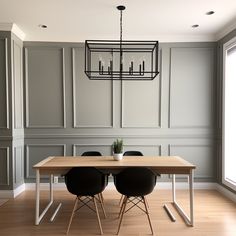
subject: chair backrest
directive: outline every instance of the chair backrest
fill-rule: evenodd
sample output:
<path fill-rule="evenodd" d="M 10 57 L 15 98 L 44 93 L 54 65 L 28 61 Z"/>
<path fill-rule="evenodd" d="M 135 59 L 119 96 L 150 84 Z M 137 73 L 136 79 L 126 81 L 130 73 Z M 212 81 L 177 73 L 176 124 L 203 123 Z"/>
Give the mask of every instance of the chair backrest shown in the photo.
<path fill-rule="evenodd" d="M 102 154 L 100 152 L 96 151 L 88 151 L 84 152 L 81 156 L 102 156 Z"/>
<path fill-rule="evenodd" d="M 127 151 L 122 155 L 127 156 L 143 156 L 142 152 L 138 151 Z"/>
<path fill-rule="evenodd" d="M 118 192 L 119 192 L 124 195 L 129 196 L 144 196 L 152 192 L 156 184 L 156 177 L 154 173 L 149 169 L 145 167 L 130 167 L 125 169 L 115 176 L 115 181 L 114 181 Z"/>
<path fill-rule="evenodd" d="M 102 192 L 105 188 L 105 175 L 95 168 L 93 167 L 73 167 L 65 176 L 65 183 L 69 192 L 75 195 L 80 196 L 92 196 Z"/>

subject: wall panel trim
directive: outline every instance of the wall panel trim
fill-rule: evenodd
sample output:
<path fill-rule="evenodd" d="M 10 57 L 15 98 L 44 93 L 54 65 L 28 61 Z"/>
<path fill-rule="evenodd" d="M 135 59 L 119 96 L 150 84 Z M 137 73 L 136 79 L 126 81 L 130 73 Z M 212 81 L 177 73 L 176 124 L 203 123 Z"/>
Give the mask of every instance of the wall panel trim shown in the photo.
<path fill-rule="evenodd" d="M 5 147 L 1 146 L 0 149 L 6 150 L 7 152 L 6 159 L 6 163 L 7 177 L 6 182 L 0 183 L 0 185 L 5 186 L 10 186 L 10 158 L 9 147 Z"/>
<path fill-rule="evenodd" d="M 161 135 L 153 135 L 133 134 L 120 134 L 119 137 L 122 138 L 143 139 L 141 138 L 160 139 L 205 139 L 216 140 L 220 138 L 220 137 L 221 136 L 217 137 L 213 134 L 188 134 L 190 135 L 185 134 L 173 135 L 172 134 L 168 135 L 167 134 Z M 25 134 L 25 139 L 65 139 L 84 138 L 100 138 L 98 139 L 107 138 L 117 138 L 117 134 L 67 134 Z"/>
<path fill-rule="evenodd" d="M 17 127 L 16 122 L 16 112 L 14 112 L 14 128 L 17 129 L 22 129 L 23 127 L 23 122 L 24 118 L 23 113 L 23 80 L 22 75 L 23 77 L 22 70 L 22 64 L 23 66 L 22 59 L 23 61 L 22 54 L 22 49 L 20 45 L 18 44 L 16 40 L 12 39 L 12 55 L 13 53 L 12 60 L 12 76 L 14 79 L 14 83 L 13 81 L 14 87 L 14 91 L 13 95 L 14 99 L 13 98 L 14 107 L 14 111 L 16 106 L 15 103 L 15 89 L 16 85 L 15 76 L 15 59 L 14 61 L 15 54 L 15 50 L 14 46 L 16 45 L 20 50 L 20 59 L 21 57 L 20 66 L 20 87 L 21 97 L 20 102 L 22 111 L 21 112 L 21 123 L 20 127 Z"/>
<path fill-rule="evenodd" d="M 1 127 L 0 125 L 0 129 L 9 129 L 9 122 L 10 124 L 9 117 L 9 90 L 8 75 L 9 71 L 8 70 L 8 41 L 7 37 L 2 38 L 1 36 L 0 39 L 0 40 L 4 40 L 5 46 L 5 75 L 6 91 L 6 99 L 5 97 L 6 101 L 6 125 L 5 127 Z"/>
<path fill-rule="evenodd" d="M 40 125 L 30 125 L 29 114 L 29 97 L 28 90 L 29 88 L 28 83 L 29 79 L 28 72 L 28 49 L 31 48 L 31 49 L 35 47 L 28 46 L 24 48 L 25 60 L 25 105 L 26 103 L 25 110 L 26 113 L 25 118 L 25 127 L 28 128 L 34 128 L 38 129 L 47 128 L 54 128 L 52 129 L 59 128 L 66 128 L 66 112 L 65 93 L 65 48 L 63 47 L 59 47 L 53 46 L 55 47 L 49 46 L 51 47 L 42 46 L 36 48 L 39 49 L 37 48 L 47 49 L 51 49 L 55 50 L 56 49 L 60 49 L 62 52 L 61 62 L 62 66 L 61 65 L 62 71 L 62 92 L 63 100 L 62 104 L 63 108 L 63 124 L 62 126 Z"/>
<path fill-rule="evenodd" d="M 149 144 L 128 144 L 126 145 L 125 143 L 124 147 L 137 147 L 135 146 L 142 147 L 157 147 L 159 152 L 160 157 L 162 154 L 162 145 L 160 144 L 161 145 L 156 144 L 158 145 L 154 144 L 153 145 Z"/>
<path fill-rule="evenodd" d="M 169 73 L 169 101 L 168 105 L 169 107 L 168 112 L 168 128 L 181 129 L 202 129 L 200 128 L 207 129 L 212 129 L 213 127 L 212 125 L 208 126 L 198 126 L 194 125 L 190 126 L 184 126 L 180 125 L 174 126 L 172 125 L 172 121 L 173 117 L 171 107 L 171 85 L 172 77 L 171 73 L 172 59 L 172 54 L 174 49 L 200 49 L 211 50 L 214 54 L 213 56 L 215 57 L 215 53 L 214 48 L 210 47 L 171 47 L 170 50 L 170 54 Z M 214 69 L 213 72 L 211 80 L 211 86 L 212 96 L 214 96 L 214 79 L 213 77 L 215 76 Z M 212 98 L 213 101 L 211 105 L 211 111 L 213 115 L 214 107 L 214 98 Z"/>
<path fill-rule="evenodd" d="M 170 157 L 171 153 L 171 148 L 176 147 L 209 147 L 213 149 L 214 149 L 214 145 L 212 144 L 169 144 L 168 147 L 168 154 Z M 195 178 L 200 180 L 201 179 L 215 179 L 215 176 L 201 175 L 197 175 L 196 177 L 196 173 L 194 176 Z M 178 179 L 182 179 L 187 177 L 178 177 Z M 215 171 L 215 168 L 214 169 Z"/>
<path fill-rule="evenodd" d="M 124 101 L 125 100 L 124 87 L 125 81 L 121 81 L 121 128 L 153 128 L 160 129 L 162 125 L 162 118 L 161 120 L 162 114 L 162 49 L 159 50 L 160 59 L 159 57 L 160 66 L 159 64 L 160 71 L 159 75 L 155 78 L 155 80 L 159 80 L 159 106 L 158 113 L 157 118 L 158 116 L 158 121 L 156 126 L 148 126 L 144 125 L 134 126 L 125 125 L 124 122 Z M 147 83 L 149 82 L 148 80 Z"/>
<path fill-rule="evenodd" d="M 73 150 L 73 156 L 76 156 L 76 147 L 82 147 L 86 146 L 93 147 L 109 147 L 111 150 L 112 152 L 112 144 L 108 145 L 110 144 L 89 144 L 85 143 L 87 144 L 73 144 L 72 148 Z"/>
<path fill-rule="evenodd" d="M 80 48 L 84 48 L 82 47 L 73 47 L 72 50 L 72 76 L 73 80 L 72 84 L 73 90 L 73 128 L 113 128 L 114 126 L 114 83 L 112 80 L 111 87 L 111 97 L 112 101 L 111 114 L 111 121 L 112 119 L 111 125 L 81 125 L 78 123 L 77 125 L 76 118 L 76 91 L 75 87 L 76 75 L 75 66 L 76 68 L 75 61 L 75 49 Z"/>
<path fill-rule="evenodd" d="M 24 157 L 23 146 L 16 146 L 18 147 L 14 147 L 14 172 L 15 170 L 14 175 L 14 183 L 16 184 L 20 183 L 24 181 Z M 16 158 L 20 158 L 18 157 L 16 157 L 16 151 L 19 147 L 21 154 L 21 163 L 22 165 L 20 167 L 22 176 L 21 174 L 21 177 L 20 175 L 21 179 L 17 179 L 16 176 L 16 169 L 18 166 L 16 164 Z"/>
<path fill-rule="evenodd" d="M 29 148 L 32 147 L 63 147 L 63 155 L 66 156 L 66 144 L 28 144 L 25 146 L 26 150 L 26 159 L 25 163 L 26 169 L 25 174 L 26 172 L 26 178 L 35 178 L 34 176 L 30 176 L 29 171 L 29 157 L 30 159 L 29 154 Z"/>

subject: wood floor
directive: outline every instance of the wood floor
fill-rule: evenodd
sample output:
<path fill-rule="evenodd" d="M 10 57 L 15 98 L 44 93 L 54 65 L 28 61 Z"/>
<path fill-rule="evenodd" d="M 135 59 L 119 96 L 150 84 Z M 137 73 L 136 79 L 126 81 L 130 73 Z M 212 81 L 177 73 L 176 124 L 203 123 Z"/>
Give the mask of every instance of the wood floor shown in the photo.
<path fill-rule="evenodd" d="M 201 190 L 195 190 L 195 227 L 187 227 L 179 215 L 175 211 L 170 203 L 172 193 L 168 190 L 156 190 L 148 198 L 151 217 L 153 224 L 155 235 L 160 236 L 236 236 L 236 204 L 222 196 L 217 191 Z M 74 197 L 65 191 L 56 191 L 54 195 L 56 203 L 62 202 L 62 207 L 53 223 L 48 222 L 53 212 L 50 210 L 39 226 L 34 226 L 34 215 L 35 193 L 32 191 L 26 191 L 15 199 L 9 201 L 0 207 L 0 236 L 29 236 L 33 235 L 48 236 L 65 235 L 67 226 L 74 202 Z M 121 196 L 114 190 L 106 190 L 104 194 L 107 219 L 104 219 L 100 208 L 103 230 L 105 235 L 115 235 L 118 225 L 118 217 L 119 208 L 118 203 Z M 149 235 L 151 234 L 146 215 L 137 208 L 136 208 L 125 214 L 122 226 L 119 235 L 123 236 L 126 235 Z M 95 235 L 99 234 L 99 228 L 97 222 L 96 215 L 87 208 L 83 208 L 82 210 L 76 213 L 72 223 L 69 235 Z M 188 200 L 186 190 L 177 190 L 177 198 L 181 204 L 187 206 Z M 177 220 L 176 222 L 171 222 L 163 208 L 164 203 L 168 203 L 168 207 L 171 209 Z M 47 205 L 47 192 L 42 192 L 42 206 Z M 57 205 L 53 205 L 53 211 Z"/>
<path fill-rule="evenodd" d="M 7 202 L 9 200 L 7 199 L 0 199 L 0 206 Z"/>

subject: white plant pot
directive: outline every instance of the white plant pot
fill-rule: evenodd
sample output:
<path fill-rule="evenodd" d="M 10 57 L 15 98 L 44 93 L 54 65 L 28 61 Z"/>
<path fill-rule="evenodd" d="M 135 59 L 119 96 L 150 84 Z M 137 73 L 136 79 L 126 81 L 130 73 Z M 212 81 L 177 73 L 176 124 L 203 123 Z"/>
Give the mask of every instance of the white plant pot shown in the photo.
<path fill-rule="evenodd" d="M 123 159 L 123 153 L 113 153 L 113 156 L 114 160 L 119 161 Z"/>

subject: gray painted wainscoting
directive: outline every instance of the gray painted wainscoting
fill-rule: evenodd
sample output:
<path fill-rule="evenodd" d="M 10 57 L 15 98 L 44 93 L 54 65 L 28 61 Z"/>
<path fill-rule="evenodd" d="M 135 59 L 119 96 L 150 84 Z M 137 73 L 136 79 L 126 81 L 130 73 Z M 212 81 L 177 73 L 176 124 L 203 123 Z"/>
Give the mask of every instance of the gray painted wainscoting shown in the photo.
<path fill-rule="evenodd" d="M 88 150 L 97 150 L 106 155 L 111 155 L 111 144 L 116 137 L 123 137 L 125 145 L 125 150 L 140 150 L 146 155 L 179 155 L 197 165 L 196 175 L 196 181 L 203 182 L 216 182 L 216 167 L 217 161 L 215 132 L 217 128 L 216 112 L 216 43 L 160 43 L 160 74 L 155 80 L 134 82 L 128 81 L 90 81 L 83 72 L 84 64 L 84 48 L 82 43 L 58 43 L 24 42 L 25 82 L 24 92 L 25 98 L 25 182 L 33 182 L 35 173 L 31 168 L 34 164 L 50 155 L 78 155 Z M 170 176 L 166 175 L 160 181 L 168 181 Z"/>
<path fill-rule="evenodd" d="M 0 33 L 0 190 L 6 190 L 15 189 L 24 182 L 24 133 L 23 110 L 23 42 L 10 32 L 2 31 Z"/>
<path fill-rule="evenodd" d="M 217 43 L 160 43 L 160 74 L 155 80 L 146 82 L 116 81 L 90 81 L 83 72 L 84 64 L 84 47 L 82 43 L 60 43 L 26 42 L 22 43 L 13 33 L 1 31 L 0 37 L 0 190 L 14 189 L 24 182 L 34 182 L 35 174 L 32 168 L 34 164 L 51 155 L 79 155 L 87 150 L 97 150 L 106 155 L 111 155 L 111 144 L 116 137 L 123 137 L 125 144 L 125 150 L 140 150 L 146 155 L 179 155 L 197 165 L 196 176 L 195 180 L 201 182 L 215 182 L 219 168 L 218 160 L 220 129 L 218 102 L 218 96 L 220 89 L 217 82 L 219 78 L 216 74 L 216 61 Z M 160 181 L 169 181 L 169 176 L 165 175 Z M 24 82 L 22 74 L 24 70 Z"/>

